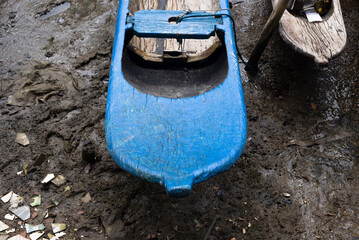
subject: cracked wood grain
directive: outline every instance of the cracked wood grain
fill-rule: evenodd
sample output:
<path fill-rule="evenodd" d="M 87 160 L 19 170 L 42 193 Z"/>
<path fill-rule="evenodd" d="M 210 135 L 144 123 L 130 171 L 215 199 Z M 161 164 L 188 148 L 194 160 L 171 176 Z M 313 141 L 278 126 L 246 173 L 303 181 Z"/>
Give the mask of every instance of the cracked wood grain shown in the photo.
<path fill-rule="evenodd" d="M 343 19 L 339 0 L 333 0 L 331 9 L 327 15 L 323 17 L 324 22 L 318 22 L 310 23 L 303 17 L 297 17 L 293 15 L 286 10 L 281 19 L 279 25 L 279 32 L 284 41 L 291 46 L 297 51 L 309 57 L 313 58 L 316 63 L 322 65 L 327 64 L 329 60 L 341 53 L 345 47 L 347 36 Z M 272 0 L 273 7 L 277 4 L 279 0 Z"/>
<path fill-rule="evenodd" d="M 186 54 L 189 62 L 200 60 L 206 57 L 216 49 L 220 45 L 220 41 L 217 36 L 211 37 L 205 40 L 200 40 L 188 39 L 184 40 L 180 45 L 176 39 L 166 39 L 144 38 L 139 38 L 134 36 L 129 45 L 134 48 L 136 53 L 137 53 L 146 60 L 156 62 L 163 62 L 163 52 L 173 52 L 184 51 Z M 135 0 L 130 3 L 130 11 L 132 15 L 135 11 L 151 9 L 166 10 L 184 10 L 189 9 L 193 11 L 203 11 L 214 12 L 220 9 L 219 0 L 143 0 Z"/>

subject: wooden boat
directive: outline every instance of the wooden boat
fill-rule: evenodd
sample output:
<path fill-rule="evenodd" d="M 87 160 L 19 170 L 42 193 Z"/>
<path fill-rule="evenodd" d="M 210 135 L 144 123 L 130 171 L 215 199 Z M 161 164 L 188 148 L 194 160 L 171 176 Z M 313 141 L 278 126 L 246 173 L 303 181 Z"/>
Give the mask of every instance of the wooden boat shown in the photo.
<path fill-rule="evenodd" d="M 235 163 L 243 151 L 246 139 L 246 114 L 235 43 L 228 0 L 121 0 L 120 4 L 114 43 L 107 103 L 105 128 L 108 149 L 117 164 L 126 171 L 150 181 L 164 185 L 168 195 L 178 197 L 185 196 L 191 193 L 193 184 L 203 181 L 214 175 L 224 171 Z"/>
<path fill-rule="evenodd" d="M 322 22 L 310 22 L 303 16 L 293 14 L 286 10 L 285 11 L 279 23 L 279 32 L 284 41 L 291 46 L 297 51 L 313 59 L 318 65 L 327 64 L 329 60 L 341 53 L 346 45 L 347 36 L 342 14 L 339 0 L 332 0 L 331 6 L 329 12 L 324 16 Z M 272 0 L 273 7 L 275 7 L 279 0 Z"/>

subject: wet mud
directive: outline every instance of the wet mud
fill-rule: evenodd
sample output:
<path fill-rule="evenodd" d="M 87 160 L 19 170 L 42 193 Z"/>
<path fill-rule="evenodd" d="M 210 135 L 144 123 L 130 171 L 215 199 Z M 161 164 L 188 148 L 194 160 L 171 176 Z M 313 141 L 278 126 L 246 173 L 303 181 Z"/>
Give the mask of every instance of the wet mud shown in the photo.
<path fill-rule="evenodd" d="M 105 140 L 104 125 L 107 89 L 118 2 L 110 0 L 96 1 L 72 0 L 69 9 L 42 20 L 39 18 L 65 2 L 56 0 L 40 1 L 4 0 L 0 4 L 0 197 L 12 191 L 24 198 L 24 204 L 30 204 L 35 193 L 42 194 L 42 204 L 36 208 L 39 212 L 48 210 L 49 217 L 44 220 L 46 234 L 51 232 L 51 223 L 67 223 L 65 239 L 202 239 L 328 239 L 359 239 L 359 180 L 357 174 L 359 170 L 359 101 L 359 61 L 359 35 L 357 28 L 359 21 L 359 2 L 355 0 L 341 1 L 349 42 L 343 53 L 324 66 L 318 66 L 310 59 L 298 54 L 285 44 L 275 31 L 259 65 L 260 71 L 256 76 L 241 71 L 248 117 L 248 138 L 244 153 L 235 165 L 226 172 L 194 186 L 192 196 L 180 199 L 169 198 L 162 187 L 133 176 L 118 167 L 108 153 Z M 255 0 L 236 5 L 232 10 L 236 22 L 239 47 L 244 56 L 248 57 L 271 11 L 271 2 Z M 3 220 L 3 216 L 8 212 L 9 205 L 0 202 L 0 220 L 17 230 L 9 236 L 23 231 L 17 221 Z M 65 185 L 41 184 L 41 180 L 49 173 L 66 176 Z M 15 142 L 16 133 L 26 133 L 30 143 L 25 147 Z M 28 223 L 38 224 L 40 220 L 36 217 L 29 219 Z"/>

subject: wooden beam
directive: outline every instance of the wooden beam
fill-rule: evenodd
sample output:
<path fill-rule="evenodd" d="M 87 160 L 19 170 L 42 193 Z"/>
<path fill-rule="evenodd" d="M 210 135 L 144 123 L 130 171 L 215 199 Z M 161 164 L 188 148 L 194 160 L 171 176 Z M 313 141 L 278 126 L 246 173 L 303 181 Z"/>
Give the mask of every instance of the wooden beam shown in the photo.
<path fill-rule="evenodd" d="M 278 4 L 275 6 L 268 20 L 255 47 L 245 68 L 246 71 L 252 71 L 257 72 L 258 70 L 258 63 L 262 54 L 264 51 L 266 47 L 275 28 L 278 24 L 288 4 L 289 0 L 279 0 Z"/>
<path fill-rule="evenodd" d="M 208 39 L 203 40 L 193 39 L 183 39 L 182 44 L 181 44 L 174 38 L 169 38 L 165 39 L 159 38 L 139 38 L 134 36 L 129 45 L 130 49 L 134 50 L 135 53 L 147 61 L 158 62 L 163 62 L 165 52 L 184 52 L 187 57 L 187 62 L 195 62 L 206 58 L 214 52 L 217 47 L 221 46 L 221 42 L 217 36 L 213 36 Z M 194 11 L 206 11 L 212 13 L 214 13 L 220 9 L 220 5 L 218 0 L 131 0 L 130 7 L 130 12 L 132 16 L 135 12 L 146 9 L 159 10 L 184 11 L 188 8 Z"/>

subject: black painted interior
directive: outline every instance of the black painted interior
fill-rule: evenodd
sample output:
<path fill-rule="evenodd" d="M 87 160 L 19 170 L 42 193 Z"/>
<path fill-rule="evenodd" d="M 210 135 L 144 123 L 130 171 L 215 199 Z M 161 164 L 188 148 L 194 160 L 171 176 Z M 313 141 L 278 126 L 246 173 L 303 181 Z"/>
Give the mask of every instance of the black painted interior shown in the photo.
<path fill-rule="evenodd" d="M 222 41 L 222 47 L 218 48 L 210 57 L 202 61 L 192 63 L 188 63 L 180 59 L 162 63 L 147 62 L 137 55 L 125 47 L 124 49 L 122 61 L 122 69 L 125 79 L 134 87 L 141 92 L 155 96 L 175 99 L 178 98 L 184 98 L 196 96 L 204 93 L 213 89 L 222 83 L 228 75 L 228 61 L 224 43 Z"/>

